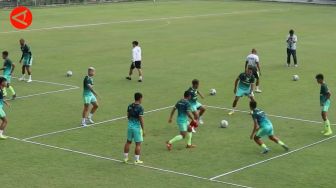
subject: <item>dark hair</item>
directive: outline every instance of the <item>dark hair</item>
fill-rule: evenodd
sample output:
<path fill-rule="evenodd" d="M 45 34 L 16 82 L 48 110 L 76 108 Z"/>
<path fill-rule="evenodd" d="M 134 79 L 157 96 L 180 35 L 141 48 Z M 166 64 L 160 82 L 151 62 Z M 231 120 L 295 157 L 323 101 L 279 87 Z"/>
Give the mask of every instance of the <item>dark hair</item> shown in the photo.
<path fill-rule="evenodd" d="M 247 70 L 253 70 L 253 66 L 249 65 L 247 68 Z"/>
<path fill-rule="evenodd" d="M 317 74 L 315 78 L 318 80 L 323 80 L 324 79 L 324 75 L 320 73 L 321 74 Z"/>
<path fill-rule="evenodd" d="M 184 94 L 185 99 L 186 98 L 190 96 L 192 94 L 188 91 L 185 91 Z"/>
<path fill-rule="evenodd" d="M 8 56 L 9 52 L 8 54 L 8 51 L 4 51 L 1 53 L 5 56 Z"/>
<path fill-rule="evenodd" d="M 254 47 L 251 51 L 253 53 L 257 53 L 257 51 Z"/>
<path fill-rule="evenodd" d="M 192 82 L 193 87 L 194 85 L 198 85 L 199 84 L 199 80 L 197 79 L 193 79 Z"/>
<path fill-rule="evenodd" d="M 292 28 L 289 32 L 290 34 L 294 34 L 294 30 Z"/>
<path fill-rule="evenodd" d="M 255 109 L 257 106 L 257 102 L 255 101 L 250 101 L 250 103 L 249 104 L 252 109 Z"/>
<path fill-rule="evenodd" d="M 140 92 L 138 92 L 134 94 L 134 98 L 136 101 L 140 100 L 143 96 Z"/>
<path fill-rule="evenodd" d="M 7 79 L 3 77 L 0 77 L 0 83 L 2 83 L 6 81 L 7 81 Z"/>
<path fill-rule="evenodd" d="M 137 41 L 134 41 L 131 43 L 135 45 L 138 46 L 139 42 Z"/>

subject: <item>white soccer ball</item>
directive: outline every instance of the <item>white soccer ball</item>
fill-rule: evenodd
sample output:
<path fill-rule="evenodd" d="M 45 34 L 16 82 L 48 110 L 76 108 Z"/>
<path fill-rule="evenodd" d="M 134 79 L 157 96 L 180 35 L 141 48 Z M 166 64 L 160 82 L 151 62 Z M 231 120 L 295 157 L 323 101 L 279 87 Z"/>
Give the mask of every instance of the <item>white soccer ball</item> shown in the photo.
<path fill-rule="evenodd" d="M 216 95 L 216 89 L 211 89 L 210 91 L 210 95 Z"/>
<path fill-rule="evenodd" d="M 222 120 L 220 123 L 220 128 L 227 128 L 229 125 L 228 121 L 226 120 Z"/>
<path fill-rule="evenodd" d="M 73 74 L 73 72 L 69 70 L 70 71 L 67 71 L 66 75 L 67 77 L 71 77 Z"/>
<path fill-rule="evenodd" d="M 297 75 L 293 75 L 293 81 L 298 81 L 299 80 L 299 76 Z"/>

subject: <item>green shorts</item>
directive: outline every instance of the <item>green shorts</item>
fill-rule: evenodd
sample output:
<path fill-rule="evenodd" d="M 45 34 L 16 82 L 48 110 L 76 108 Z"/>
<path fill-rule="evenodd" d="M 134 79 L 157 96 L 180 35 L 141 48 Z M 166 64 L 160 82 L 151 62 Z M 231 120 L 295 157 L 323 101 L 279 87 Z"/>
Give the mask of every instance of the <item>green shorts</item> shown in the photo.
<path fill-rule="evenodd" d="M 272 126 L 264 128 L 261 128 L 257 131 L 256 136 L 260 138 L 267 136 L 273 136 L 274 134 Z"/>
<path fill-rule="evenodd" d="M 95 96 L 92 94 L 88 94 L 90 95 L 83 95 L 84 104 L 89 104 L 97 102 L 97 100 Z"/>
<path fill-rule="evenodd" d="M 327 100 L 321 107 L 322 112 L 328 112 L 328 111 L 330 107 L 331 101 L 329 100 Z"/>
<path fill-rule="evenodd" d="M 251 89 L 250 88 L 246 89 L 245 89 L 238 87 L 236 94 L 237 97 L 249 96 L 253 96 L 253 93 L 251 93 Z"/>
<path fill-rule="evenodd" d="M 176 121 L 179 128 L 179 131 L 182 132 L 186 132 L 188 128 L 188 123 L 189 125 L 188 119 L 184 118 L 177 118 L 177 121 Z"/>
<path fill-rule="evenodd" d="M 195 102 L 190 102 L 191 107 L 191 111 L 194 112 L 196 112 L 198 109 L 199 108 L 203 105 L 197 101 Z"/>
<path fill-rule="evenodd" d="M 137 143 L 139 143 L 143 142 L 143 132 L 141 128 L 137 128 L 129 127 L 127 133 L 127 140 L 131 142 L 133 141 Z"/>
<path fill-rule="evenodd" d="M 7 83 L 10 83 L 11 81 L 11 75 L 5 74 L 2 76 L 6 79 Z"/>
<path fill-rule="evenodd" d="M 33 57 L 30 58 L 26 57 L 28 58 L 23 58 L 23 62 L 22 62 L 24 66 L 32 66 L 33 61 Z"/>
<path fill-rule="evenodd" d="M 2 107 L 0 107 L 0 118 L 2 118 L 6 117 L 6 113 L 4 111 Z"/>

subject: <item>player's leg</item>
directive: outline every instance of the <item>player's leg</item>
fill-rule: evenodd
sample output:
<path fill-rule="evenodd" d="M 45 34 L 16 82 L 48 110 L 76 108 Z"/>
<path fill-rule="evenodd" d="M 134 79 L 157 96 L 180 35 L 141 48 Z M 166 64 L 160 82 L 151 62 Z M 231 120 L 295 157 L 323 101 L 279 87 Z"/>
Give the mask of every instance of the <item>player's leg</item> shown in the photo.
<path fill-rule="evenodd" d="M 12 96 L 12 100 L 14 100 L 16 97 L 16 93 L 14 89 L 11 85 L 11 84 L 8 83 L 7 87 Z"/>
<path fill-rule="evenodd" d="M 137 81 L 142 82 L 143 78 L 142 74 L 143 75 L 142 69 L 141 68 L 136 70 L 138 70 L 139 78 L 139 80 Z"/>
<path fill-rule="evenodd" d="M 130 76 L 126 77 L 126 79 L 131 80 L 131 77 L 133 73 L 133 71 L 135 67 L 134 61 L 133 63 L 132 61 L 129 71 L 129 75 Z"/>
<path fill-rule="evenodd" d="M 88 116 L 89 111 L 90 103 L 85 103 L 83 109 L 82 116 L 82 120 L 81 125 L 83 126 L 87 126 L 86 121 L 86 120 Z"/>
<path fill-rule="evenodd" d="M 94 121 L 92 119 L 94 115 L 94 114 L 98 108 L 99 107 L 98 102 L 95 96 L 92 95 L 91 98 L 91 103 L 92 107 L 90 113 L 89 112 L 87 120 L 92 124 L 94 124 Z"/>
<path fill-rule="evenodd" d="M 127 139 L 127 140 L 124 146 L 124 162 L 127 163 L 129 159 L 128 154 L 129 154 L 130 146 L 132 143 L 132 141 L 131 141 Z"/>
<path fill-rule="evenodd" d="M 191 127 L 189 125 L 188 129 L 186 139 L 187 137 L 187 144 L 186 148 L 195 148 L 196 146 L 197 145 L 193 145 L 192 142 L 192 133 L 193 135 Z"/>
<path fill-rule="evenodd" d="M 322 110 L 321 115 L 324 122 L 324 126 L 325 130 L 321 133 L 324 133 L 325 136 L 328 136 L 332 134 L 332 132 L 329 119 L 328 118 L 328 110 L 330 106 L 330 100 L 328 100 L 328 102 L 327 100 L 322 108 Z"/>
<path fill-rule="evenodd" d="M 278 138 L 272 134 L 269 136 L 269 139 L 283 147 L 287 152 L 289 149 L 289 147 L 283 142 Z"/>
<path fill-rule="evenodd" d="M 291 59 L 291 54 L 290 49 L 287 48 L 287 65 L 289 68 Z"/>
<path fill-rule="evenodd" d="M 260 79 L 259 72 L 258 71 L 254 71 L 254 75 L 256 79 L 256 85 L 255 92 L 257 93 L 261 93 L 262 92 L 259 87 L 260 85 Z"/>
<path fill-rule="evenodd" d="M 264 129 L 260 128 L 257 132 L 255 136 L 254 137 L 254 141 L 262 148 L 262 152 L 260 153 L 264 154 L 268 153 L 270 150 L 266 145 L 261 139 L 263 137 L 267 135 L 267 133 Z"/>
<path fill-rule="evenodd" d="M 232 115 L 235 113 L 237 104 L 240 98 L 240 96 L 238 96 L 238 94 L 237 95 L 234 100 L 233 102 L 232 109 L 232 110 L 227 114 Z M 238 90 L 237 92 L 238 93 Z"/>
<path fill-rule="evenodd" d="M 1 109 L 0 112 L 0 118 L 2 121 L 0 125 L 0 139 L 7 139 L 7 135 L 6 137 L 3 133 L 7 125 L 8 121 L 6 117 L 6 116 L 5 112 Z"/>
<path fill-rule="evenodd" d="M 298 66 L 297 61 L 297 59 L 296 50 L 292 50 L 292 54 L 294 62 L 294 66 L 297 67 Z"/>
<path fill-rule="evenodd" d="M 32 82 L 32 76 L 31 65 L 26 65 L 26 70 L 28 75 L 28 79 L 27 82 Z"/>
<path fill-rule="evenodd" d="M 177 135 L 168 141 L 166 142 L 166 146 L 169 151 L 172 149 L 172 144 L 181 140 L 185 138 L 187 133 L 186 131 L 180 131 L 180 133 L 181 134 Z M 181 125 L 179 125 L 180 130 L 184 130 L 180 128 L 183 126 Z M 182 125 L 185 126 L 187 125 Z"/>
<path fill-rule="evenodd" d="M 199 112 L 198 112 L 196 103 L 190 103 L 191 107 L 191 111 L 193 115 L 195 120 L 198 121 L 199 119 Z M 193 126 L 191 125 L 192 132 L 195 133 L 196 133 L 196 126 Z"/>
<path fill-rule="evenodd" d="M 136 69 L 137 68 L 139 76 L 139 80 L 137 81 L 142 82 L 143 78 L 143 73 L 141 67 L 141 61 L 136 61 L 135 64 Z"/>
<path fill-rule="evenodd" d="M 204 124 L 204 122 L 202 118 L 202 117 L 206 110 L 204 106 L 201 106 L 203 105 L 197 102 L 198 104 L 197 108 L 199 112 L 199 119 L 198 120 L 199 124 L 202 124 L 200 125 Z"/>
<path fill-rule="evenodd" d="M 24 58 L 23 60 L 22 64 L 23 62 L 22 69 L 22 75 L 19 79 L 20 81 L 24 81 L 25 77 L 26 66 L 24 61 L 26 60 Z"/>
<path fill-rule="evenodd" d="M 141 164 L 144 162 L 140 160 L 141 148 L 141 144 L 143 141 L 143 133 L 141 128 L 137 128 L 139 129 L 135 129 L 134 136 L 134 140 L 136 144 L 135 151 L 135 164 Z"/>

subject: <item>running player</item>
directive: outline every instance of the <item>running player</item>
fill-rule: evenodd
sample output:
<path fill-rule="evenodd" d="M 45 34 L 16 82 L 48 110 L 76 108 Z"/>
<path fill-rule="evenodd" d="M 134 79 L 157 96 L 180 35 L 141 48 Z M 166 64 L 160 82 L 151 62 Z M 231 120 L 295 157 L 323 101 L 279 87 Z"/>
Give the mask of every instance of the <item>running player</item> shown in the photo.
<path fill-rule="evenodd" d="M 2 140 L 7 139 L 7 135 L 6 137 L 3 133 L 7 125 L 8 121 L 5 113 L 3 109 L 4 104 L 8 107 L 10 107 L 9 103 L 4 100 L 3 91 L 7 84 L 6 78 L 2 77 L 0 77 L 0 117 L 1 121 L 0 128 L 0 139 Z"/>
<path fill-rule="evenodd" d="M 177 121 L 176 121 L 179 128 L 180 133 L 181 134 L 176 136 L 170 140 L 166 142 L 167 149 L 170 150 L 172 149 L 172 144 L 177 141 L 179 141 L 187 137 L 187 144 L 186 148 L 193 148 L 196 146 L 191 144 L 192 135 L 192 131 L 190 125 L 189 127 L 188 116 L 193 122 L 197 123 L 196 122 L 192 116 L 191 111 L 191 107 L 189 101 L 191 97 L 191 93 L 189 91 L 185 91 L 184 96 L 184 98 L 178 101 L 175 106 L 172 110 L 168 121 L 170 124 L 172 121 L 172 119 L 176 110 L 178 111 Z"/>
<path fill-rule="evenodd" d="M 81 125 L 83 126 L 87 126 L 87 122 L 91 123 L 89 124 L 94 124 L 94 122 L 92 119 L 94 114 L 98 108 L 97 94 L 93 88 L 93 76 L 95 76 L 95 68 L 93 67 L 89 67 L 88 70 L 88 74 L 89 75 L 85 76 L 83 83 L 83 91 L 84 107 L 82 115 L 82 120 Z M 92 109 L 91 110 L 89 114 L 89 112 L 90 104 L 92 105 Z"/>
<path fill-rule="evenodd" d="M 125 78 L 131 81 L 131 75 L 133 74 L 133 70 L 136 68 L 137 69 L 139 74 L 139 78 L 138 82 L 142 82 L 143 78 L 142 75 L 141 64 L 142 54 L 141 49 L 139 45 L 138 41 L 133 41 L 132 43 L 133 47 L 132 52 L 132 61 L 129 73 L 129 76 Z"/>
<path fill-rule="evenodd" d="M 132 144 L 133 139 L 136 145 L 135 150 L 135 164 L 141 164 L 144 162 L 140 160 L 141 146 L 142 141 L 143 143 L 143 138 L 145 134 L 144 125 L 144 118 L 143 120 L 144 110 L 142 106 L 141 107 L 142 99 L 143 97 L 141 93 L 135 93 L 134 96 L 135 102 L 129 105 L 127 111 L 128 123 L 127 140 L 124 147 L 124 163 L 128 163 L 129 158 L 128 157 L 131 143 Z"/>
<path fill-rule="evenodd" d="M 324 82 L 324 78 L 323 74 L 317 74 L 316 77 L 317 83 L 321 85 L 320 93 L 320 97 L 321 113 L 322 118 L 324 122 L 325 130 L 321 132 L 326 136 L 328 136 L 332 134 L 331 125 L 330 127 L 330 122 L 327 116 L 328 116 L 328 111 L 330 107 L 331 101 L 330 102 L 331 93 L 328 88 L 327 84 Z"/>
<path fill-rule="evenodd" d="M 22 64 L 22 75 L 20 79 L 18 80 L 23 81 L 25 80 L 25 76 L 26 70 L 29 76 L 27 82 L 32 82 L 31 68 L 33 59 L 32 57 L 32 53 L 29 46 L 26 44 L 24 39 L 20 39 L 20 43 L 22 54 L 20 61 L 20 64 Z"/>
<path fill-rule="evenodd" d="M 250 139 L 254 139 L 254 140 L 258 145 L 262 147 L 262 154 L 267 154 L 270 150 L 261 139 L 263 137 L 268 136 L 269 139 L 283 147 L 287 152 L 289 150 L 288 146 L 275 136 L 273 130 L 273 126 L 271 122 L 266 115 L 265 112 L 260 109 L 257 108 L 257 104 L 255 101 L 251 101 L 250 104 L 250 108 L 252 111 L 252 118 L 254 123 L 254 127 L 250 137 Z"/>
<path fill-rule="evenodd" d="M 10 91 L 12 96 L 12 100 L 14 100 L 16 98 L 16 94 L 14 88 L 10 85 L 12 74 L 15 68 L 15 64 L 11 63 L 13 62 L 8 58 L 9 53 L 7 51 L 3 51 L 2 54 L 2 58 L 4 59 L 4 63 L 3 68 L 0 68 L 0 70 L 3 70 L 3 77 L 6 78 L 7 82 L 7 88 L 6 90 L 6 88 L 3 89 L 3 94 L 5 98 L 7 96 L 7 89 L 9 90 Z"/>
<path fill-rule="evenodd" d="M 229 113 L 229 115 L 233 115 L 235 112 L 237 104 L 240 98 L 244 96 L 248 96 L 252 102 L 253 100 L 254 102 L 254 93 L 253 95 L 254 85 L 255 79 L 253 75 L 253 69 L 252 67 L 248 67 L 246 70 L 246 72 L 240 74 L 235 81 L 234 91 L 235 95 L 236 95 L 234 100 L 232 109 Z"/>
<path fill-rule="evenodd" d="M 256 86 L 255 91 L 256 93 L 260 93 L 262 92 L 259 87 L 261 72 L 259 60 L 259 58 L 257 54 L 257 50 L 256 49 L 252 49 L 251 54 L 248 55 L 246 59 L 245 66 L 245 71 L 250 65 L 253 69 L 253 74 L 256 80 Z"/>

